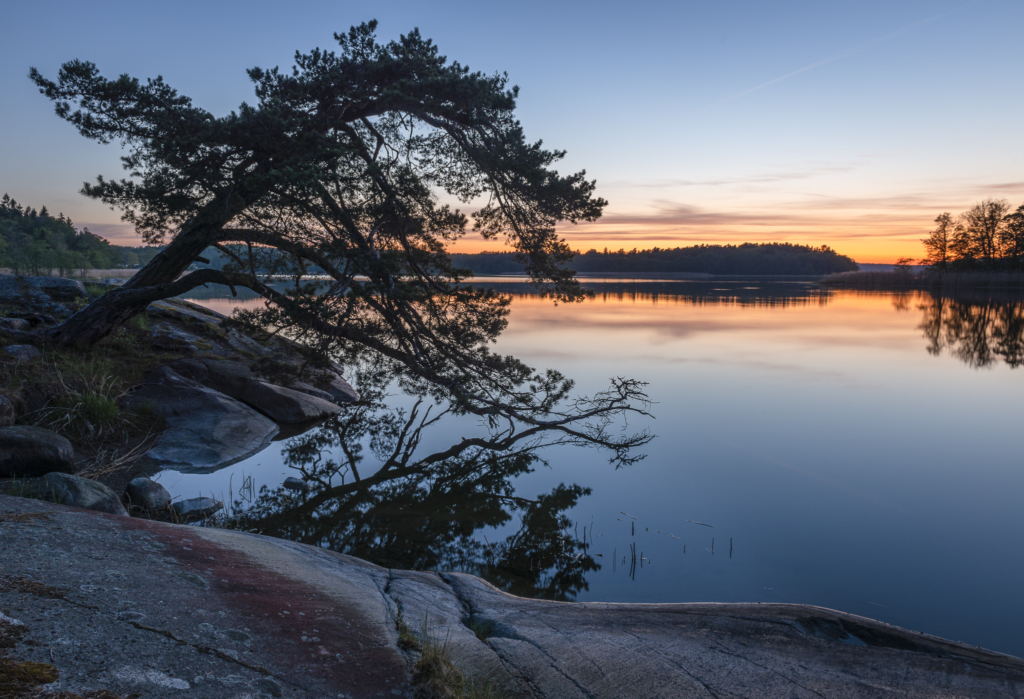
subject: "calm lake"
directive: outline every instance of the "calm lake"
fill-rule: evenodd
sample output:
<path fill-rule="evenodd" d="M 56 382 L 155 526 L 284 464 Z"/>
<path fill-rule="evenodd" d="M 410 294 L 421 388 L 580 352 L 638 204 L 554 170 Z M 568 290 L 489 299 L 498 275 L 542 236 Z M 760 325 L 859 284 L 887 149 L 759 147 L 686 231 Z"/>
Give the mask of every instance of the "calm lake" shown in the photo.
<path fill-rule="evenodd" d="M 655 435 L 643 461 L 615 471 L 601 451 L 560 446 L 545 450 L 543 463 L 520 464 L 488 479 L 478 474 L 453 484 L 440 477 L 408 487 L 393 482 L 303 514 L 288 515 L 301 498 L 279 493 L 263 501 L 275 514 L 263 531 L 341 550 L 390 566 L 471 571 L 516 594 L 607 602 L 791 602 L 825 606 L 1024 657 L 1024 401 L 1024 304 L 1015 298 L 961 297 L 823 290 L 810 281 L 584 281 L 597 295 L 581 304 L 555 306 L 513 280 L 490 280 L 493 285 L 514 295 L 511 320 L 496 349 L 540 368 L 555 368 L 577 380 L 578 393 L 595 393 L 617 375 L 648 381 L 654 419 L 630 419 L 630 429 L 649 428 Z M 258 455 L 212 474 L 161 473 L 158 479 L 176 496 L 209 495 L 247 505 L 261 485 L 274 490 L 301 465 L 340 457 L 340 446 L 306 436 L 276 442 Z M 442 452 L 465 437 L 486 435 L 486 427 L 473 418 L 444 419 L 424 429 L 415 448 L 418 456 Z M 371 476 L 380 463 L 370 431 L 362 433 L 361 478 Z M 414 402 L 395 388 L 388 404 L 370 416 L 371 426 Z M 258 301 L 223 298 L 195 299 L 220 312 Z M 591 492 L 555 490 L 575 483 Z M 544 494 L 541 507 L 522 504 Z"/>

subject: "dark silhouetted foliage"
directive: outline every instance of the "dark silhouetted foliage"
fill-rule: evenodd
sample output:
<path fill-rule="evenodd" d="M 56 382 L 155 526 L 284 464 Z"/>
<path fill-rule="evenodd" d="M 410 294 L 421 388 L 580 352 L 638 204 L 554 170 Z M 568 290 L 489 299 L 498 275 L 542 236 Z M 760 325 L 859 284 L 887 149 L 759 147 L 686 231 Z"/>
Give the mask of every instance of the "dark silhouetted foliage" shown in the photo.
<path fill-rule="evenodd" d="M 703 245 L 666 249 L 604 251 L 590 250 L 575 257 L 573 265 L 577 272 L 583 274 L 620 273 L 652 274 L 693 273 L 751 275 L 819 275 L 858 270 L 858 266 L 852 259 L 838 253 L 827 246 L 816 247 L 783 243 L 745 243 L 740 245 Z M 452 256 L 455 265 L 473 270 L 476 275 L 505 274 L 524 274 L 523 266 L 517 263 L 513 253 L 481 253 L 476 255 L 458 254 Z"/>

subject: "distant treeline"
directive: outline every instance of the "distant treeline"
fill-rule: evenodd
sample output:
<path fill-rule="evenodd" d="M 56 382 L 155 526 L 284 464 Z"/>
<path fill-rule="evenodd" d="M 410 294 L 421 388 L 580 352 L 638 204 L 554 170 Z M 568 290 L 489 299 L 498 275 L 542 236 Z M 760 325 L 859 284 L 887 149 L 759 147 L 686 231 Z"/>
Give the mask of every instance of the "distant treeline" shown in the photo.
<path fill-rule="evenodd" d="M 783 243 L 745 243 L 740 245 L 700 245 L 688 247 L 641 250 L 600 251 L 593 249 L 577 255 L 571 265 L 578 272 L 584 274 L 619 273 L 693 273 L 751 275 L 818 275 L 857 270 L 857 264 L 849 257 L 839 254 L 827 246 L 816 247 Z M 456 254 L 451 257 L 457 266 L 470 269 L 477 275 L 512 274 L 523 274 L 523 265 L 515 261 L 515 254 L 510 252 L 489 252 L 476 254 Z"/>
<path fill-rule="evenodd" d="M 125 247 L 115 246 L 86 229 L 76 230 L 71 220 L 60 214 L 56 217 L 51 216 L 45 207 L 38 211 L 33 208 L 24 208 L 6 194 L 0 200 L 0 268 L 10 269 L 16 274 L 45 275 L 54 270 L 64 276 L 69 276 L 79 269 L 108 269 L 140 266 L 146 264 L 160 248 L 154 247 Z"/>
<path fill-rule="evenodd" d="M 949 211 L 941 214 L 935 219 L 936 227 L 923 242 L 927 256 L 921 262 L 938 271 L 983 271 L 1024 270 L 1024 204 L 1012 212 L 1010 203 L 1004 199 L 986 199 L 955 217 Z"/>

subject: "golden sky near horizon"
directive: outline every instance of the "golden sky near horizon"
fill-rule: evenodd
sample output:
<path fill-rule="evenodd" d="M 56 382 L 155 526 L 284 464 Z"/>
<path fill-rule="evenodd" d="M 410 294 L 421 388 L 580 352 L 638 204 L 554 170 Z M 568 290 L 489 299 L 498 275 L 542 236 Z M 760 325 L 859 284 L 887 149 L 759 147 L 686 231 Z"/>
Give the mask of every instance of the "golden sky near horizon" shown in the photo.
<path fill-rule="evenodd" d="M 105 76 L 164 77 L 168 83 L 218 117 L 255 98 L 245 70 L 254 66 L 289 68 L 296 50 L 332 47 L 331 33 L 376 16 L 382 42 L 416 27 L 448 57 L 485 73 L 505 71 L 520 88 L 517 111 L 528 139 L 569 153 L 556 167 L 562 174 L 585 170 L 609 205 L 599 222 L 558 228 L 573 249 L 676 247 L 703 243 L 782 242 L 829 246 L 861 263 L 891 263 L 899 257 L 921 258 L 923 239 L 938 213 L 959 213 L 984 198 L 1007 198 L 1014 209 L 1024 203 L 1023 132 L 1024 91 L 1017 89 L 1024 59 L 1019 36 L 1024 10 L 1021 0 L 863 0 L 859 2 L 697 3 L 526 3 L 514 14 L 498 6 L 445 4 L 299 1 L 289 13 L 248 11 L 245 31 L 223 32 L 240 19 L 232 6 L 187 1 L 175 7 L 113 1 L 104 13 L 64 0 L 13 3 L 4 19 L 12 26 L 31 28 L 0 41 L 0 190 L 26 205 L 62 213 L 119 245 L 141 243 L 108 207 L 78 194 L 83 181 L 123 177 L 120 146 L 90 143 L 54 114 L 53 106 L 26 77 L 31 66 L 52 78 L 65 60 L 92 60 Z M 470 252 L 501 247 L 469 233 L 455 249 Z M 211 21 L 196 23 L 196 11 Z"/>

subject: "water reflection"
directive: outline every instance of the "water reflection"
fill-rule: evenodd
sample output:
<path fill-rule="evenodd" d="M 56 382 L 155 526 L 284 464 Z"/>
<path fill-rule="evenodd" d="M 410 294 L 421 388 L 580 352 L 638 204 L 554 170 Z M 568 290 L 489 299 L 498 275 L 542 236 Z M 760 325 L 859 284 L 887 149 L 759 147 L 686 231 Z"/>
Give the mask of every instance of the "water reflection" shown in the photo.
<path fill-rule="evenodd" d="M 927 351 L 936 357 L 946 351 L 972 368 L 990 367 L 1001 361 L 1014 369 L 1024 364 L 1024 302 L 989 294 L 978 294 L 971 296 L 950 296 L 923 294 L 917 307 L 924 313 L 919 327 L 928 341 Z"/>
<path fill-rule="evenodd" d="M 512 481 L 544 463 L 541 452 L 548 447 L 577 441 L 560 433 L 490 431 L 487 437 L 466 439 L 423 456 L 418 447 L 437 436 L 444 421 L 458 418 L 438 406 L 417 399 L 408 410 L 389 406 L 381 383 L 368 385 L 364 376 L 358 387 L 364 401 L 312 431 L 289 440 L 283 451 L 284 464 L 313 487 L 308 495 L 264 487 L 253 499 L 236 502 L 232 526 L 346 553 L 390 568 L 470 572 L 513 594 L 568 601 L 587 588 L 586 574 L 601 568 L 589 553 L 590 545 L 566 515 L 591 489 L 564 483 L 531 499 L 517 495 Z M 491 542 L 481 532 L 517 521 L 520 525 L 512 534 Z M 374 472 L 366 472 L 367 463 L 373 463 Z"/>
<path fill-rule="evenodd" d="M 791 307 L 826 306 L 835 293 L 810 281 L 788 281 L 749 279 L 740 281 L 731 280 L 699 281 L 631 281 L 581 278 L 584 288 L 593 293 L 591 299 L 600 303 L 666 303 L 684 306 L 741 306 L 755 308 L 787 308 Z M 516 299 L 537 298 L 537 292 L 526 283 L 503 280 L 499 278 L 487 278 L 478 281 Z"/>

